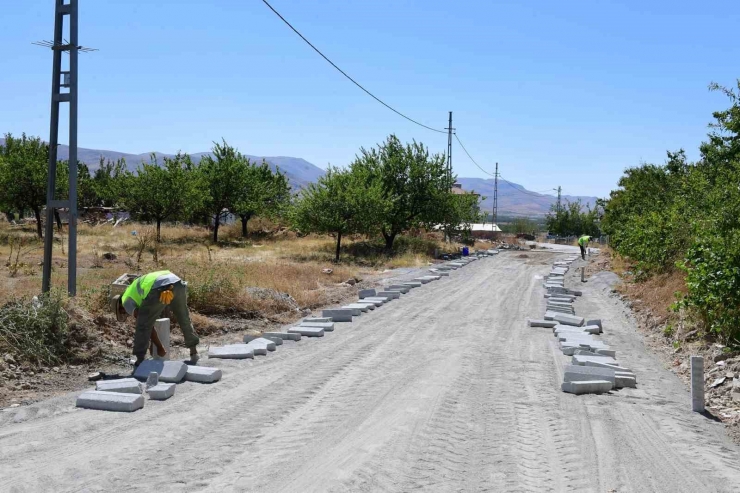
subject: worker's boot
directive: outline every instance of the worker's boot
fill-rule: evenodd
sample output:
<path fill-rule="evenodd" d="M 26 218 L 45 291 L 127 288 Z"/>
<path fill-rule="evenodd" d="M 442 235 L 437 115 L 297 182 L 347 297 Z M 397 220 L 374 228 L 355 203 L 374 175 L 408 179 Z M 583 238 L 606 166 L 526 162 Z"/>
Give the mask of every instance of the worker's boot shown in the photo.
<path fill-rule="evenodd" d="M 190 363 L 192 364 L 196 364 L 200 358 L 198 352 L 197 347 L 192 347 L 194 348 L 190 348 Z"/>

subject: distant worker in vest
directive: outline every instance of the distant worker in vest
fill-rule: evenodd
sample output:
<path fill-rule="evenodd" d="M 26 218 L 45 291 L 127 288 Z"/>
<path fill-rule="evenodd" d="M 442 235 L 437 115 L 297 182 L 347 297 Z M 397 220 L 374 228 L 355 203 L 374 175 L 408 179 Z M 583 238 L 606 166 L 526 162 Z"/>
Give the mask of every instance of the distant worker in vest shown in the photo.
<path fill-rule="evenodd" d="M 177 276 L 169 271 L 158 271 L 140 276 L 129 285 L 124 294 L 113 298 L 113 308 L 119 321 L 124 321 L 128 315 L 133 315 L 136 319 L 136 324 L 133 347 L 133 354 L 136 358 L 135 368 L 144 360 L 151 339 L 158 350 L 159 356 L 164 356 L 164 349 L 153 331 L 154 322 L 160 318 L 166 306 L 170 306 L 184 336 L 185 344 L 190 350 L 191 363 L 195 363 L 199 358 L 197 350 L 199 339 L 195 333 L 191 322 L 187 305 L 187 285 Z"/>
<path fill-rule="evenodd" d="M 591 240 L 591 236 L 586 235 L 582 235 L 578 240 L 578 242 L 583 260 L 585 260 L 587 251 L 586 249 L 590 240 Z"/>

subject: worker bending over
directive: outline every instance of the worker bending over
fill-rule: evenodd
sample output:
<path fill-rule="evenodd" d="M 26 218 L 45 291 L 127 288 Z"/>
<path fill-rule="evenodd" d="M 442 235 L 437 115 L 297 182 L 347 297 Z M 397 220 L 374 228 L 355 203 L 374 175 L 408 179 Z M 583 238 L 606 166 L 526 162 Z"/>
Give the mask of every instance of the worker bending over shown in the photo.
<path fill-rule="evenodd" d="M 197 345 L 200 340 L 195 333 L 191 322 L 187 305 L 187 285 L 178 277 L 169 271 L 158 271 L 140 276 L 131 283 L 122 296 L 116 296 L 113 300 L 115 313 L 119 321 L 125 320 L 128 315 L 133 315 L 136 319 L 136 326 L 133 347 L 133 353 L 136 358 L 135 368 L 144 360 L 150 341 L 153 340 L 161 357 L 164 349 L 157 339 L 152 337 L 153 327 L 156 320 L 160 318 L 166 306 L 169 305 L 183 333 L 186 347 L 190 348 L 191 363 L 195 363 L 198 359 Z"/>
<path fill-rule="evenodd" d="M 585 260 L 586 256 L 586 249 L 591 238 L 591 236 L 586 235 L 582 235 L 578 240 L 578 242 L 583 260 Z"/>

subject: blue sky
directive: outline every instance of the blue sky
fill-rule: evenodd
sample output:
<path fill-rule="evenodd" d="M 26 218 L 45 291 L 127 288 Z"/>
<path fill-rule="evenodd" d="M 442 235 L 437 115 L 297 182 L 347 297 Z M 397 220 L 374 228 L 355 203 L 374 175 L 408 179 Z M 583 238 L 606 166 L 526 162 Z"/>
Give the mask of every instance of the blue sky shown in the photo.
<path fill-rule="evenodd" d="M 733 86 L 739 75 L 740 46 L 736 38 L 740 7 L 738 0 L 555 1 L 327 0 L 271 0 L 272 5 L 336 63 L 391 106 L 432 127 L 445 128 L 449 109 L 461 140 L 479 164 L 490 171 L 498 160 L 503 177 L 537 191 L 560 186 L 569 194 L 604 196 L 614 187 L 623 169 L 643 161 L 662 163 L 667 149 L 686 148 L 690 157 L 697 157 L 697 145 L 705 138 L 712 111 L 728 106 L 723 96 L 706 90 L 711 81 Z M 407 122 L 369 98 L 313 52 L 259 0 L 105 0 L 80 0 L 80 42 L 101 51 L 81 56 L 79 146 L 133 152 L 202 152 L 222 137 L 248 154 L 300 156 L 321 167 L 348 164 L 361 146 L 371 147 L 393 132 L 405 140 L 417 139 L 439 152 L 446 151 L 446 135 L 434 133 Z M 53 31 L 53 0 L 4 2 L 0 26 L 0 132 L 25 133 L 48 138 L 51 51 L 31 45 L 32 40 L 50 39 Z M 454 143 L 453 166 L 457 175 L 485 177 Z"/>

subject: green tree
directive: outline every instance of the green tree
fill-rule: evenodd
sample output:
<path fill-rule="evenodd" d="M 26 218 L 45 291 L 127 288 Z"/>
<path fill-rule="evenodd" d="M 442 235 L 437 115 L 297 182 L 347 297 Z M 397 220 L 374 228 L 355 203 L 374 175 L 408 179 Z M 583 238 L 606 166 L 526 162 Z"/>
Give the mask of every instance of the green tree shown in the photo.
<path fill-rule="evenodd" d="M 106 160 L 101 157 L 99 162 L 99 166 L 95 171 L 92 177 L 92 185 L 96 198 L 97 203 L 93 205 L 104 207 L 117 207 L 125 191 L 122 187 L 123 179 L 127 174 L 127 171 L 125 159 L 120 159 L 116 161 Z"/>
<path fill-rule="evenodd" d="M 309 184 L 301 193 L 292 213 L 292 221 L 295 227 L 303 232 L 336 234 L 336 246 L 335 261 L 339 262 L 342 237 L 348 234 L 372 232 L 373 222 L 369 219 L 373 212 L 373 202 L 378 200 L 377 189 L 368 188 L 369 177 L 366 168 L 354 167 L 346 170 L 330 167 L 317 183 Z"/>
<path fill-rule="evenodd" d="M 152 154 L 152 163 L 143 163 L 138 169 L 136 175 L 130 175 L 122 179 L 126 180 L 126 192 L 123 198 L 124 205 L 132 215 L 141 219 L 156 222 L 157 241 L 161 241 L 161 225 L 162 221 L 188 218 L 203 198 L 192 162 L 188 155 L 179 153 L 173 158 L 164 157 L 162 165 L 157 164 L 156 156 Z"/>
<path fill-rule="evenodd" d="M 30 138 L 23 134 L 21 138 L 15 138 L 10 134 L 5 134 L 5 143 L 0 149 L 1 164 L 0 171 L 0 202 L 7 208 L 11 208 L 21 213 L 25 210 L 33 211 L 36 221 L 38 238 L 43 237 L 41 212 L 46 203 L 46 189 L 48 172 L 49 146 L 38 137 Z"/>
<path fill-rule="evenodd" d="M 482 220 L 482 216 L 479 205 L 480 195 L 473 193 L 458 194 L 452 193 L 444 193 L 440 195 L 440 203 L 437 204 L 440 210 L 440 225 L 445 234 L 448 239 L 460 234 L 469 238 L 472 237 L 472 224 L 476 223 Z"/>
<path fill-rule="evenodd" d="M 384 238 L 386 250 L 390 252 L 396 237 L 399 233 L 414 228 L 434 226 L 443 223 L 445 210 L 450 204 L 448 197 L 450 185 L 444 156 L 440 154 L 430 155 L 428 149 L 421 143 L 414 142 L 404 146 L 395 135 L 390 135 L 386 141 L 376 149 L 367 150 L 362 148 L 352 167 L 362 167 L 369 171 L 368 175 L 372 183 L 367 187 L 376 187 L 380 192 L 380 199 L 375 206 L 372 216 Z"/>
<path fill-rule="evenodd" d="M 284 209 L 290 198 L 290 187 L 286 176 L 278 170 L 273 173 L 264 160 L 260 166 L 250 162 L 247 167 L 243 186 L 239 191 L 234 207 L 234 213 L 240 217 L 242 225 L 242 236 L 247 237 L 247 223 L 254 215 L 267 215 L 272 216 L 279 215 Z"/>
<path fill-rule="evenodd" d="M 598 207 L 592 209 L 588 206 L 584 207 L 580 200 L 572 202 L 566 200 L 565 204 L 563 204 L 558 208 L 557 204 L 551 205 L 550 213 L 546 217 L 546 225 L 549 232 L 561 236 L 579 236 L 584 234 L 592 236 L 599 236 L 600 232 L 598 224 L 599 220 L 599 211 Z"/>
<path fill-rule="evenodd" d="M 200 162 L 198 167 L 206 193 L 204 197 L 204 209 L 214 224 L 213 235 L 214 243 L 218 241 L 218 232 L 222 218 L 230 212 L 234 212 L 244 189 L 247 185 L 250 161 L 223 140 L 221 144 L 215 143 L 212 150 L 213 156 L 205 156 Z"/>

